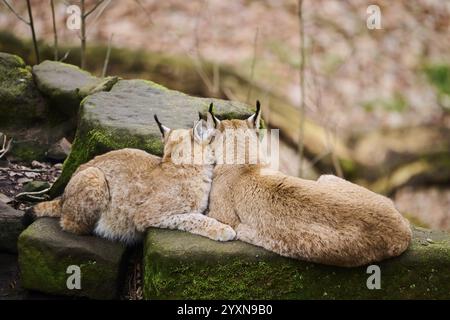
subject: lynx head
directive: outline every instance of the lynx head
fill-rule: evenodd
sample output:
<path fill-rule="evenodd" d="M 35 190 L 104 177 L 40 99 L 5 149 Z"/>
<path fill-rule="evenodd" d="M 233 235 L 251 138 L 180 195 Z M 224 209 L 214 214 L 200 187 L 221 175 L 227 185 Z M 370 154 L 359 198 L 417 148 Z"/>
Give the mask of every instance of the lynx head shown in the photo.
<path fill-rule="evenodd" d="M 213 122 L 218 133 L 213 145 L 217 164 L 253 164 L 265 162 L 265 153 L 261 147 L 259 137 L 259 132 L 261 121 L 261 111 L 260 102 L 256 101 L 256 112 L 248 118 L 244 120 L 235 119 L 231 120 L 220 120 L 214 115 L 212 103 L 210 106 L 208 114 L 208 121 Z"/>
<path fill-rule="evenodd" d="M 192 129 L 171 129 L 162 124 L 155 114 L 154 118 L 159 127 L 164 145 L 163 162 L 172 162 L 176 164 L 191 165 L 208 165 L 214 163 L 213 151 L 211 144 L 216 131 L 212 119 L 209 121 L 199 120 L 195 122 Z"/>

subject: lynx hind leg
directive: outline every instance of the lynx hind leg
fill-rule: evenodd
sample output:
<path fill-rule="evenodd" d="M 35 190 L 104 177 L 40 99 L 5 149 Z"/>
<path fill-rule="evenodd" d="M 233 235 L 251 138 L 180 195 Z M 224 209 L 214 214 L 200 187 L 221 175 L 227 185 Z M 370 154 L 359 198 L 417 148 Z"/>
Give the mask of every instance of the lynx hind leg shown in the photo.
<path fill-rule="evenodd" d="M 78 234 L 88 234 L 92 232 L 98 219 L 103 211 L 107 208 L 110 198 L 109 190 L 106 178 L 103 172 L 99 169 L 95 167 L 90 167 L 76 173 L 69 182 L 64 192 L 60 224 L 63 230 Z"/>
<path fill-rule="evenodd" d="M 227 241 L 235 239 L 236 233 L 233 228 L 214 219 L 199 213 L 189 213 L 187 214 L 178 214 L 165 216 L 146 222 L 142 221 L 138 223 L 138 230 L 142 231 L 148 227 L 153 227 L 173 229 L 184 231 L 203 236 L 218 241 Z"/>

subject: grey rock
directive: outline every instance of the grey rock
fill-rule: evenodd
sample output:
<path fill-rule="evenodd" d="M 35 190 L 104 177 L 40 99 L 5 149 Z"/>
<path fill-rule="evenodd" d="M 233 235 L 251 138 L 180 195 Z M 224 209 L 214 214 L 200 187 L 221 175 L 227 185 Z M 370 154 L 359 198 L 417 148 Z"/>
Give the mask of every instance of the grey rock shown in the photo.
<path fill-rule="evenodd" d="M 17 241 L 20 234 L 24 230 L 23 217 L 24 213 L 11 207 L 0 201 L 0 251 L 3 252 L 17 253 Z"/>
<path fill-rule="evenodd" d="M 163 148 L 158 127 L 152 117 L 157 114 L 162 123 L 171 128 L 190 128 L 198 117 L 198 112 L 206 113 L 210 103 L 214 102 L 215 114 L 220 118 L 245 118 L 251 115 L 253 111 L 246 105 L 242 103 L 208 98 L 199 98 L 190 96 L 177 91 L 171 90 L 152 82 L 143 80 L 121 80 L 109 91 L 92 94 L 83 100 L 79 125 L 71 153 L 65 162 L 63 172 L 52 188 L 50 195 L 55 196 L 61 192 L 73 173 L 79 165 L 90 160 L 95 156 L 109 151 L 128 147 L 141 149 L 156 155 L 161 155 Z"/>
<path fill-rule="evenodd" d="M 46 155 L 48 159 L 59 161 L 65 160 L 70 153 L 71 149 L 71 143 L 65 138 L 63 138 L 51 146 Z"/>
<path fill-rule="evenodd" d="M 41 218 L 28 227 L 20 236 L 18 245 L 19 251 L 19 264 L 22 277 L 22 283 L 25 288 L 57 295 L 78 296 L 96 299 L 112 299 L 118 297 L 123 279 L 123 270 L 126 246 L 93 236 L 80 236 L 62 231 L 56 219 L 48 218 Z M 67 280 L 70 275 L 67 271 L 68 266 L 79 266 L 81 273 L 81 289 L 68 289 Z"/>
<path fill-rule="evenodd" d="M 81 100 L 89 94 L 103 90 L 109 90 L 114 83 L 117 82 L 118 77 L 108 77 L 103 79 L 95 77 L 88 72 L 81 69 L 76 66 L 59 62 L 51 61 L 45 61 L 33 67 L 33 73 L 35 77 L 38 88 L 50 99 L 52 106 L 60 112 L 69 116 L 72 116 L 77 114 Z"/>
<path fill-rule="evenodd" d="M 0 202 L 6 203 L 5 204 L 10 202 L 12 199 L 5 195 L 6 194 L 0 193 Z"/>
<path fill-rule="evenodd" d="M 50 185 L 48 182 L 44 181 L 33 181 L 26 183 L 23 189 L 24 192 L 34 192 L 41 191 L 50 187 Z"/>

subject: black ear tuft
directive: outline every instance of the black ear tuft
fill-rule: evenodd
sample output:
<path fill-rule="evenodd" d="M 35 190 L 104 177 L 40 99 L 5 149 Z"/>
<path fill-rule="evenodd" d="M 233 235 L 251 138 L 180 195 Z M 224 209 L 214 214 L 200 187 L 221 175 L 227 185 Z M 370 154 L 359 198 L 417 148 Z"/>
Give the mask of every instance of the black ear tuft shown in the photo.
<path fill-rule="evenodd" d="M 253 119 L 253 122 L 254 126 L 259 128 L 260 115 L 261 107 L 260 102 L 258 99 L 256 102 L 256 110 L 255 115 Z"/>
<path fill-rule="evenodd" d="M 214 124 L 215 128 L 217 125 L 217 121 L 214 115 L 213 110 L 213 104 L 211 101 L 209 108 L 208 112 L 209 112 L 212 117 Z"/>
<path fill-rule="evenodd" d="M 203 118 L 202 114 L 200 113 L 202 112 L 198 112 L 199 120 L 202 120 Z"/>
<path fill-rule="evenodd" d="M 163 127 L 156 114 L 155 113 L 154 118 L 156 122 L 163 137 L 165 136 L 165 131 Z"/>

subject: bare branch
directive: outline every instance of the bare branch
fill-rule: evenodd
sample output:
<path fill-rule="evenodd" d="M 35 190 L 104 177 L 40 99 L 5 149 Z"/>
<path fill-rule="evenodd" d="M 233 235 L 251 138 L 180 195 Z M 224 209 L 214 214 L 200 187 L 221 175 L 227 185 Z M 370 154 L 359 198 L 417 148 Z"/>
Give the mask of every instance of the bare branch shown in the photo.
<path fill-rule="evenodd" d="M 258 39 L 259 31 L 259 27 L 257 27 L 254 38 L 253 49 L 253 57 L 251 66 L 250 81 L 250 85 L 247 93 L 246 102 L 249 103 L 250 98 L 253 85 L 254 71 L 256 62 L 257 48 Z"/>
<path fill-rule="evenodd" d="M 28 25 L 30 25 L 30 22 L 26 20 L 17 13 L 14 9 L 6 0 L 2 0 L 2 1 L 8 8 L 18 19 L 22 21 Z"/>
<path fill-rule="evenodd" d="M 112 33 L 109 40 L 108 45 L 107 51 L 105 59 L 102 74 L 103 79 L 106 75 L 109 62 L 111 50 L 112 44 L 113 35 L 115 35 Z"/>
<path fill-rule="evenodd" d="M 299 163 L 299 177 L 303 176 L 302 175 L 304 146 L 304 137 L 305 115 L 305 53 L 305 45 L 303 13 L 303 0 L 298 0 L 298 9 L 299 31 L 299 39 L 300 41 L 299 45 L 300 65 L 299 71 L 300 83 L 300 97 L 301 101 L 300 108 L 300 118 L 299 139 L 298 143 Z"/>
<path fill-rule="evenodd" d="M 24 198 L 28 198 L 34 200 L 45 200 L 49 198 L 49 196 L 45 194 L 52 188 L 50 187 L 48 188 L 40 191 L 30 192 L 23 192 L 18 194 L 13 198 L 17 199 Z"/>
<path fill-rule="evenodd" d="M 84 17 L 85 19 L 99 7 L 105 0 L 101 0 L 99 1 L 95 4 L 93 8 L 85 13 L 84 12 Z"/>
<path fill-rule="evenodd" d="M 53 30 L 54 36 L 54 60 L 57 61 L 58 61 L 58 38 L 56 26 L 55 15 L 54 0 L 50 0 L 51 9 L 52 13 Z"/>
<path fill-rule="evenodd" d="M 81 23 L 81 33 L 80 37 L 81 41 L 81 61 L 80 65 L 82 69 L 85 69 L 86 65 L 86 58 L 85 54 L 86 50 L 86 24 L 85 19 L 86 21 L 85 6 L 85 0 L 81 0 L 81 17 L 80 15 Z"/>
<path fill-rule="evenodd" d="M 91 25 L 96 23 L 99 18 L 103 13 L 111 2 L 113 0 L 108 0 L 106 4 L 101 8 L 100 9 L 94 18 L 94 19 L 91 23 Z M 87 34 L 89 34 L 89 30 L 87 30 Z"/>
<path fill-rule="evenodd" d="M 64 62 L 66 60 L 70 53 L 70 51 L 69 49 L 59 61 L 62 62 Z"/>
<path fill-rule="evenodd" d="M 34 48 L 36 59 L 36 63 L 38 64 L 40 63 L 40 59 L 37 41 L 34 25 L 31 5 L 30 0 L 27 0 L 27 6 L 29 17 L 29 25 L 31 29 Z"/>
<path fill-rule="evenodd" d="M 2 148 L 0 150 L 0 159 L 10 150 L 11 144 L 13 140 L 13 138 L 9 139 L 9 141 L 7 141 L 7 136 L 5 135 L 3 135 L 3 139 Z"/>
<path fill-rule="evenodd" d="M 148 11 L 146 7 L 142 4 L 140 0 L 134 0 L 134 2 L 138 4 L 138 5 L 144 12 L 146 14 L 148 18 L 150 23 L 153 24 L 152 13 Z"/>

